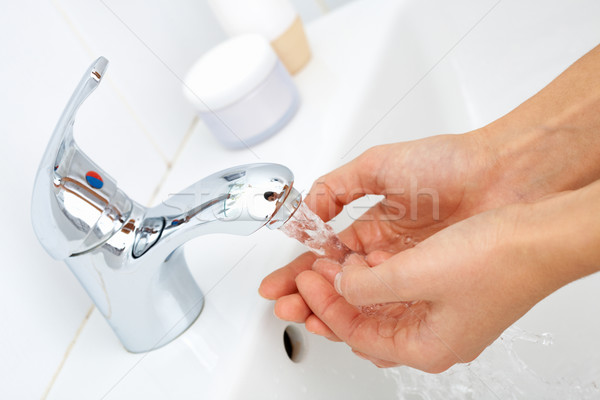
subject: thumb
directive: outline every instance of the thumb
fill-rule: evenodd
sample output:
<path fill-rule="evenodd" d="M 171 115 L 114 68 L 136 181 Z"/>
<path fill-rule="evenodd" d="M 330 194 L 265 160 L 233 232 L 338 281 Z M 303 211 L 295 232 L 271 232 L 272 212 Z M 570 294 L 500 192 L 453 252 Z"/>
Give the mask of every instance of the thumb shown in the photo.
<path fill-rule="evenodd" d="M 369 267 L 363 264 L 348 264 L 335 276 L 334 285 L 337 292 L 344 297 L 347 302 L 354 305 L 367 305 L 394 302 L 420 300 L 425 300 L 427 281 L 424 268 L 419 268 L 420 263 L 418 260 L 421 255 L 420 249 L 412 248 L 399 253 L 374 267 Z"/>
<path fill-rule="evenodd" d="M 377 146 L 369 149 L 353 160 L 346 164 L 317 179 L 306 197 L 305 202 L 309 208 L 325 221 L 329 221 L 338 214 L 349 203 L 367 194 L 381 194 L 386 190 L 379 176 L 385 170 L 384 165 L 391 150 L 391 146 Z"/>

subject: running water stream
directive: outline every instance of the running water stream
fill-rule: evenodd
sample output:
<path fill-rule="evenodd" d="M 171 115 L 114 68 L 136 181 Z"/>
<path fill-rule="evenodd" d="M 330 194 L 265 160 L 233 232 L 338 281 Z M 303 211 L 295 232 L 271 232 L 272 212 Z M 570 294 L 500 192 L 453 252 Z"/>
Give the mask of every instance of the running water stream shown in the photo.
<path fill-rule="evenodd" d="M 341 264 L 345 261 L 348 256 L 354 252 L 343 244 L 332 228 L 323 221 L 307 207 L 305 203 L 301 203 L 299 207 L 288 221 L 279 229 L 288 236 L 297 240 L 309 248 L 317 256 L 333 260 Z"/>

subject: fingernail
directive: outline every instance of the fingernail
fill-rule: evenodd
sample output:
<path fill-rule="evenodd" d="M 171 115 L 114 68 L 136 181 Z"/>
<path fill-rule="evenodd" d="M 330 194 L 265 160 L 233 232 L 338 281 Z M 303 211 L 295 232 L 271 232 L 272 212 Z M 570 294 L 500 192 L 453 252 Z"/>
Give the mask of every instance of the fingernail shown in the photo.
<path fill-rule="evenodd" d="M 337 292 L 342 296 L 341 283 L 342 272 L 338 272 L 335 277 L 334 280 L 334 287 Z"/>

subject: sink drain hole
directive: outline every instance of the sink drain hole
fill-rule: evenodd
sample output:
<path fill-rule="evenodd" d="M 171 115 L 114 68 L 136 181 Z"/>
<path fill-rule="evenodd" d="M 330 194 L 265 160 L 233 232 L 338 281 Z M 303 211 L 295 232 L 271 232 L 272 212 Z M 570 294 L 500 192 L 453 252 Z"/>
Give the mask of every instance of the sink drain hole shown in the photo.
<path fill-rule="evenodd" d="M 296 327 L 289 324 L 285 329 L 283 333 L 283 343 L 285 351 L 289 359 L 294 362 L 299 362 L 303 356 L 304 350 L 304 339 L 301 331 Z"/>

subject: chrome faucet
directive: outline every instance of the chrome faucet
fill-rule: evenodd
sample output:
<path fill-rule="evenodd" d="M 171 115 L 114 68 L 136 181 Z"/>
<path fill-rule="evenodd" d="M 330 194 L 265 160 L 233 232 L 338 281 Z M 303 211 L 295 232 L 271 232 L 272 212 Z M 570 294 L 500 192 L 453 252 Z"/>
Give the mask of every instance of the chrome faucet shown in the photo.
<path fill-rule="evenodd" d="M 36 176 L 32 201 L 32 223 L 38 239 L 53 258 L 65 261 L 106 319 L 126 349 L 132 352 L 150 351 L 169 343 L 193 323 L 202 310 L 204 298 L 185 261 L 182 245 L 193 237 L 211 233 L 228 233 L 247 236 L 265 225 L 272 229 L 281 227 L 297 209 L 302 197 L 293 186 L 293 174 L 286 167 L 275 164 L 256 164 L 244 165 L 217 172 L 201 180 L 155 207 L 147 208 L 133 201 L 119 188 L 114 180 L 80 150 L 72 137 L 75 115 L 80 105 L 99 84 L 108 66 L 108 61 L 101 56 L 88 69 L 68 103 L 49 142 Z"/>

